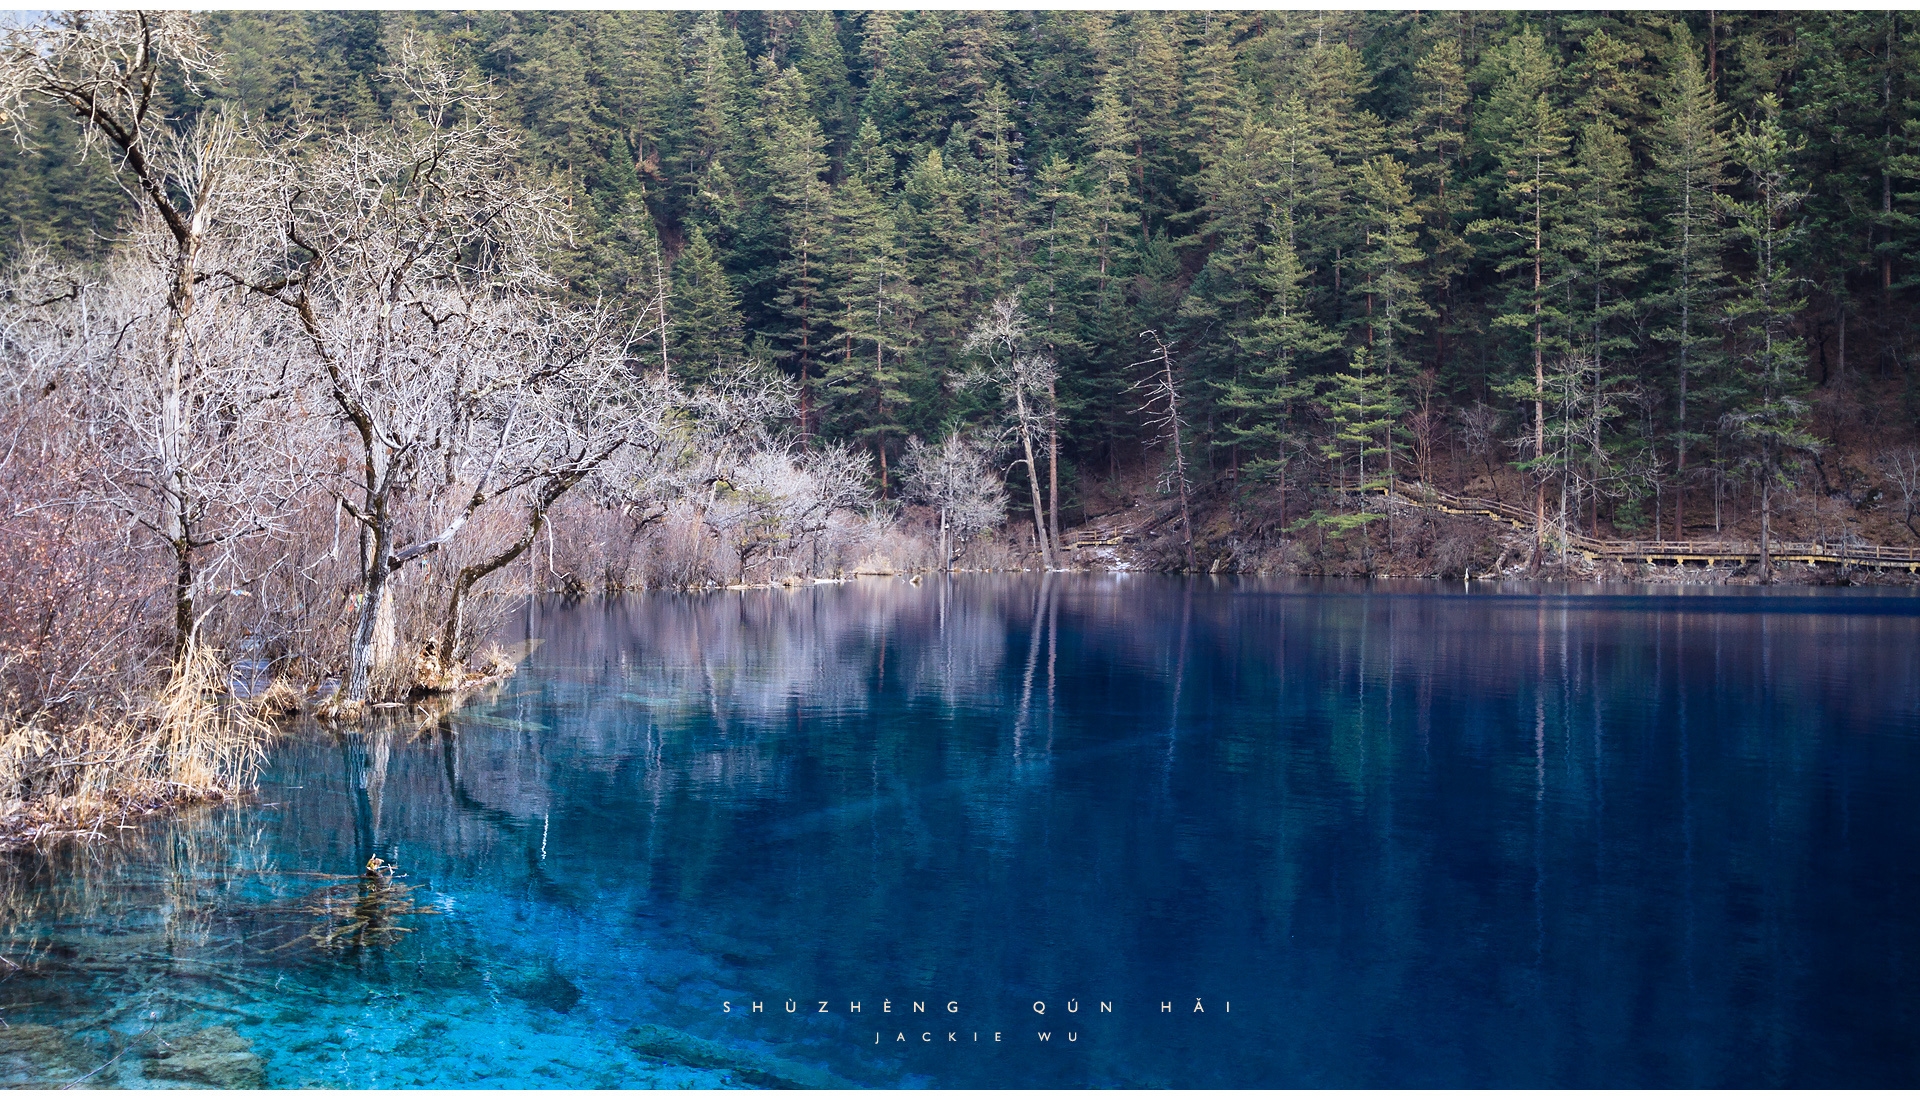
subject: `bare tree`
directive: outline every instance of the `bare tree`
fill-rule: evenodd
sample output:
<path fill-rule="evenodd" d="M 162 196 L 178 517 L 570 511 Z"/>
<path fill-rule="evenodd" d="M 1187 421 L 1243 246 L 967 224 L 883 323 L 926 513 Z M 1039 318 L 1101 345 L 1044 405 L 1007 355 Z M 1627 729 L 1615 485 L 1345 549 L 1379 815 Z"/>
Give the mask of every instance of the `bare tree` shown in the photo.
<path fill-rule="evenodd" d="M 1055 557 L 1043 511 L 1042 485 L 1036 458 L 1037 440 L 1052 431 L 1056 411 L 1051 400 L 1058 374 L 1054 359 L 1029 347 L 1026 319 L 1014 297 L 1000 297 L 969 334 L 963 349 L 975 358 L 974 365 L 954 378 L 958 387 L 991 386 L 1001 399 L 1005 414 L 1007 435 L 1021 450 L 1015 465 L 1024 465 L 1027 472 L 1036 539 L 1045 569 L 1055 568 Z"/>
<path fill-rule="evenodd" d="M 710 523 L 733 538 L 739 557 L 739 579 L 744 584 L 756 558 L 768 562 L 792 559 L 803 543 L 816 539 L 836 512 L 866 506 L 873 500 L 869 486 L 873 471 L 870 456 L 839 443 L 812 450 L 795 452 L 772 449 L 756 451 L 735 465 L 724 487 L 724 494 L 710 511 Z"/>
<path fill-rule="evenodd" d="M 0 119 L 23 144 L 29 103 L 49 103 L 68 109 L 80 124 L 88 150 L 103 146 L 158 228 L 141 242 L 166 274 L 154 293 L 165 302 L 162 322 L 142 327 L 143 353 L 152 359 L 142 387 L 152 398 L 152 424 L 144 429 L 153 505 L 142 521 L 156 532 L 174 557 L 173 605 L 176 661 L 184 655 L 195 629 L 195 554 L 211 544 L 194 522 L 206 512 L 203 495 L 192 479 L 204 441 L 198 415 L 209 404 L 201 362 L 192 351 L 190 325 L 195 314 L 204 251 L 217 219 L 238 197 L 232 170 L 236 160 L 236 131 L 222 112 L 207 112 L 187 134 L 173 132 L 159 109 L 161 85 L 175 79 L 191 91 L 216 75 L 216 56 L 191 15 L 169 12 L 57 12 L 41 21 L 9 29 L 0 38 Z"/>
<path fill-rule="evenodd" d="M 1139 411 L 1146 414 L 1148 426 L 1158 431 L 1169 456 L 1161 484 L 1163 490 L 1177 493 L 1185 542 L 1186 567 L 1189 573 L 1195 570 L 1194 543 L 1189 502 L 1191 487 L 1184 451 L 1183 429 L 1186 425 L 1179 409 L 1179 389 L 1171 348 L 1153 329 L 1140 334 L 1154 342 L 1157 353 L 1149 359 L 1134 363 L 1130 367 L 1153 365 L 1158 369 L 1133 388 L 1145 390 L 1146 400 Z"/>
<path fill-rule="evenodd" d="M 152 348 L 172 320 L 165 303 L 166 270 L 147 249 L 125 250 L 101 270 L 56 268 L 30 257 L 0 279 L 0 308 L 9 350 L 41 377 L 40 400 L 57 404 L 89 454 L 86 479 L 69 499 L 38 502 L 37 508 L 102 508 L 152 538 L 171 559 L 175 660 L 225 593 L 246 589 L 252 580 L 237 573 L 243 540 L 282 531 L 287 507 L 303 483 L 295 435 L 286 421 L 288 351 L 260 338 L 273 321 L 233 294 L 205 293 L 186 327 L 192 383 L 183 389 Z M 136 226 L 135 243 L 151 238 Z"/>
<path fill-rule="evenodd" d="M 957 429 L 948 433 L 937 447 L 915 438 L 909 440 L 904 463 L 906 497 L 935 507 L 939 516 L 939 552 L 942 572 L 950 571 L 954 555 L 954 542 L 965 542 L 973 533 L 997 525 L 1005 519 L 1007 501 L 1004 486 L 989 470 L 986 451 Z"/>
<path fill-rule="evenodd" d="M 1901 492 L 1904 510 L 1903 523 L 1916 537 L 1920 537 L 1920 528 L 1915 528 L 1915 516 L 1920 513 L 1920 449 L 1908 447 L 1886 451 L 1879 455 L 1876 463 Z"/>
<path fill-rule="evenodd" d="M 764 450 L 785 450 L 791 443 L 782 430 L 794 420 L 797 409 L 797 383 L 756 360 L 724 367 L 680 401 L 645 448 L 628 448 L 600 476 L 603 494 L 656 519 L 675 503 L 692 502 L 694 543 L 689 549 L 691 559 L 699 559 L 704 532 L 710 527 L 709 514 L 724 487 L 731 483 L 736 465 Z"/>
<path fill-rule="evenodd" d="M 569 362 L 573 365 L 555 383 L 492 394 L 496 405 L 510 391 L 513 403 L 506 406 L 493 459 L 496 481 L 490 493 L 496 500 L 518 490 L 523 514 L 511 540 L 462 565 L 454 576 L 432 660 L 442 682 L 456 684 L 467 642 L 463 632 L 466 599 L 479 582 L 515 561 L 532 546 L 547 523 L 552 507 L 567 493 L 600 470 L 623 448 L 636 443 L 657 454 L 680 397 L 665 372 L 636 377 L 621 353 L 634 342 L 629 331 L 604 309 L 590 312 L 558 311 L 535 330 L 548 346 L 534 358 L 548 362 Z M 474 494 L 461 503 L 465 514 L 470 517 L 487 491 L 484 476 Z"/>
<path fill-rule="evenodd" d="M 362 529 L 360 600 L 347 671 L 332 708 L 340 714 L 355 713 L 373 691 L 376 656 L 390 650 L 389 582 L 403 567 L 445 547 L 501 491 L 539 479 L 519 459 L 547 452 L 521 443 L 543 393 L 593 371 L 598 341 L 564 338 L 568 321 L 541 296 L 555 282 L 540 256 L 565 230 L 564 206 L 554 190 L 530 182 L 519 168 L 517 141 L 494 116 L 490 94 L 410 41 L 389 77 L 402 88 L 405 116 L 378 134 L 339 133 L 306 148 L 282 147 L 272 200 L 258 205 L 257 254 L 250 265 L 227 268 L 226 277 L 285 306 L 308 348 L 318 384 L 352 440 L 355 470 L 343 472 L 335 497 Z M 459 501 L 436 530 L 406 541 L 400 525 L 402 504 L 437 487 L 458 490 Z M 562 475 L 551 487 L 578 483 Z M 537 470 L 555 470 L 536 457 Z"/>
<path fill-rule="evenodd" d="M 1412 380 L 1412 389 L 1415 395 L 1415 403 L 1408 417 L 1408 425 L 1413 437 L 1418 480 L 1425 484 L 1432 484 L 1432 452 L 1434 443 L 1442 428 L 1441 411 L 1434 405 L 1433 398 L 1438 382 L 1438 375 L 1431 367 L 1415 375 Z"/>
<path fill-rule="evenodd" d="M 1498 443 L 1498 434 L 1501 417 L 1497 408 L 1477 400 L 1471 405 L 1458 410 L 1461 438 L 1469 454 L 1481 458 L 1486 475 L 1491 479 L 1492 467 L 1491 459 Z"/>

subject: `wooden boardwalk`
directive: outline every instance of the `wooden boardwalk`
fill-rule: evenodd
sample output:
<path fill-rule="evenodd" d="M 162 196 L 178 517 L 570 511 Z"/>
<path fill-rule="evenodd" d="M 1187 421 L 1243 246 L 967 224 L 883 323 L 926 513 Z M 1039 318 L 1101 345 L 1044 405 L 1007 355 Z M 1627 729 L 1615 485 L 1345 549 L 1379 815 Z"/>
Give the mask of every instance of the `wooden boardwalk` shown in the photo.
<path fill-rule="evenodd" d="M 1745 541 L 1679 541 L 1603 540 L 1567 532 L 1566 548 L 1590 561 L 1607 560 L 1632 563 L 1713 566 L 1754 563 L 1760 560 L 1759 544 Z M 1841 545 L 1813 542 L 1775 540 L 1770 546 L 1772 560 L 1881 569 L 1894 568 L 1920 574 L 1920 549 L 1852 543 Z M 1500 502 L 1454 495 L 1420 483 L 1409 483 L 1388 494 L 1393 503 L 1455 515 L 1472 515 L 1496 519 L 1522 531 L 1534 528 L 1534 514 Z M 1548 538 L 1557 543 L 1562 533 L 1549 526 Z"/>
<path fill-rule="evenodd" d="M 1758 543 L 1728 540 L 1601 540 L 1570 532 L 1565 534 L 1565 549 L 1592 561 L 1711 567 L 1758 563 L 1760 556 Z M 1877 569 L 1897 569 L 1920 575 L 1920 548 L 1775 540 L 1770 548 L 1773 561 Z M 1423 484 L 1402 482 L 1392 491 L 1373 489 L 1368 493 L 1387 496 L 1393 505 L 1435 511 L 1451 515 L 1491 518 L 1523 532 L 1534 529 L 1534 513 L 1501 502 L 1457 495 Z M 1120 547 L 1141 542 L 1155 529 L 1179 514 L 1177 509 L 1164 509 L 1137 524 L 1104 516 L 1080 529 L 1063 533 L 1062 551 Z M 1550 546 L 1558 549 L 1563 534 L 1550 524 L 1547 534 Z"/>

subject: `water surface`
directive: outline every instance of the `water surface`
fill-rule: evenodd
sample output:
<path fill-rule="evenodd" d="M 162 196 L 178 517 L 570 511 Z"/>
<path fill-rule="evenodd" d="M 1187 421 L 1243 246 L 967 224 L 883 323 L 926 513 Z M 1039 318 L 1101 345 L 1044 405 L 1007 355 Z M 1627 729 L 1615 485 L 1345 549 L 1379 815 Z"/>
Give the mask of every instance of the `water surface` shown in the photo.
<path fill-rule="evenodd" d="M 1317 586 L 1145 578 L 1014 577 L 535 605 L 515 629 L 542 643 L 503 689 L 442 720 L 402 714 L 365 735 L 305 729 L 276 748 L 258 799 L 156 822 L 101 843 L 16 859 L 7 881 L 0 1014 L 66 1053 L 0 1054 L 0 1072 L 44 1084 L 91 1058 L 111 1062 L 86 1084 L 158 1081 L 157 1044 L 231 1027 L 274 1086 L 926 1085 L 931 1086 L 1912 1086 L 1920 1081 L 1920 825 L 1920 599 L 1840 592 L 1535 593 L 1427 585 Z M 375 855 L 403 876 L 384 883 L 361 872 Z"/>

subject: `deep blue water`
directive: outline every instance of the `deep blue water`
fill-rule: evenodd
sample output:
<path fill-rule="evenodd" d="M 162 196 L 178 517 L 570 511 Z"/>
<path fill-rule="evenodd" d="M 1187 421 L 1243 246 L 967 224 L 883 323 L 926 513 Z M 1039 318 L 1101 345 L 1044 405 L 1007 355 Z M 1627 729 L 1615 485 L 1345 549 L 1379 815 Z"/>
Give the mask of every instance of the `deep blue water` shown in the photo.
<path fill-rule="evenodd" d="M 305 730 L 276 747 L 257 801 L 208 809 L 14 863 L 7 883 L 0 1016 L 58 1026 L 107 1053 L 154 1033 L 223 1023 L 252 1043 L 273 1086 L 577 1086 L 766 1083 L 963 1086 L 1916 1086 L 1920 1077 L 1920 598 L 1853 591 L 1543 594 L 1417 585 L 1338 587 L 1139 578 L 1015 577 L 535 605 L 510 633 L 541 642 L 502 690 L 439 722 L 398 715 L 370 735 Z M 420 906 L 384 946 L 320 947 L 315 891 L 354 902 L 369 855 L 398 866 Z M 141 1083 L 136 1054 L 90 1083 Z"/>

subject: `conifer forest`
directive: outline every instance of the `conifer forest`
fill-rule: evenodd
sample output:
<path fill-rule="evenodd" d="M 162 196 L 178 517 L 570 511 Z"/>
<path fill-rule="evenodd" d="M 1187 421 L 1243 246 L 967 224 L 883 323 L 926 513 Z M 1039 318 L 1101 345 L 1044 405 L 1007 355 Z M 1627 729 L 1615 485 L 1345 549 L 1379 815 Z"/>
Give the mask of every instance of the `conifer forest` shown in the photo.
<path fill-rule="evenodd" d="M 1761 560 L 1702 577 L 1772 580 L 1771 543 L 1908 549 L 1920 541 L 1920 68 L 1920 24 L 1903 12 L 271 12 L 22 14 L 0 46 L 1 520 L 13 565 L 0 580 L 0 667 L 9 713 L 75 730 L 110 685 L 181 683 L 202 660 L 231 662 L 299 697 L 326 683 L 344 711 L 505 667 L 482 643 L 510 593 L 767 584 L 872 572 L 1085 567 L 1320 574 L 1593 576 L 1589 543 L 1758 543 Z M 187 721 L 156 702 L 142 729 Z"/>

